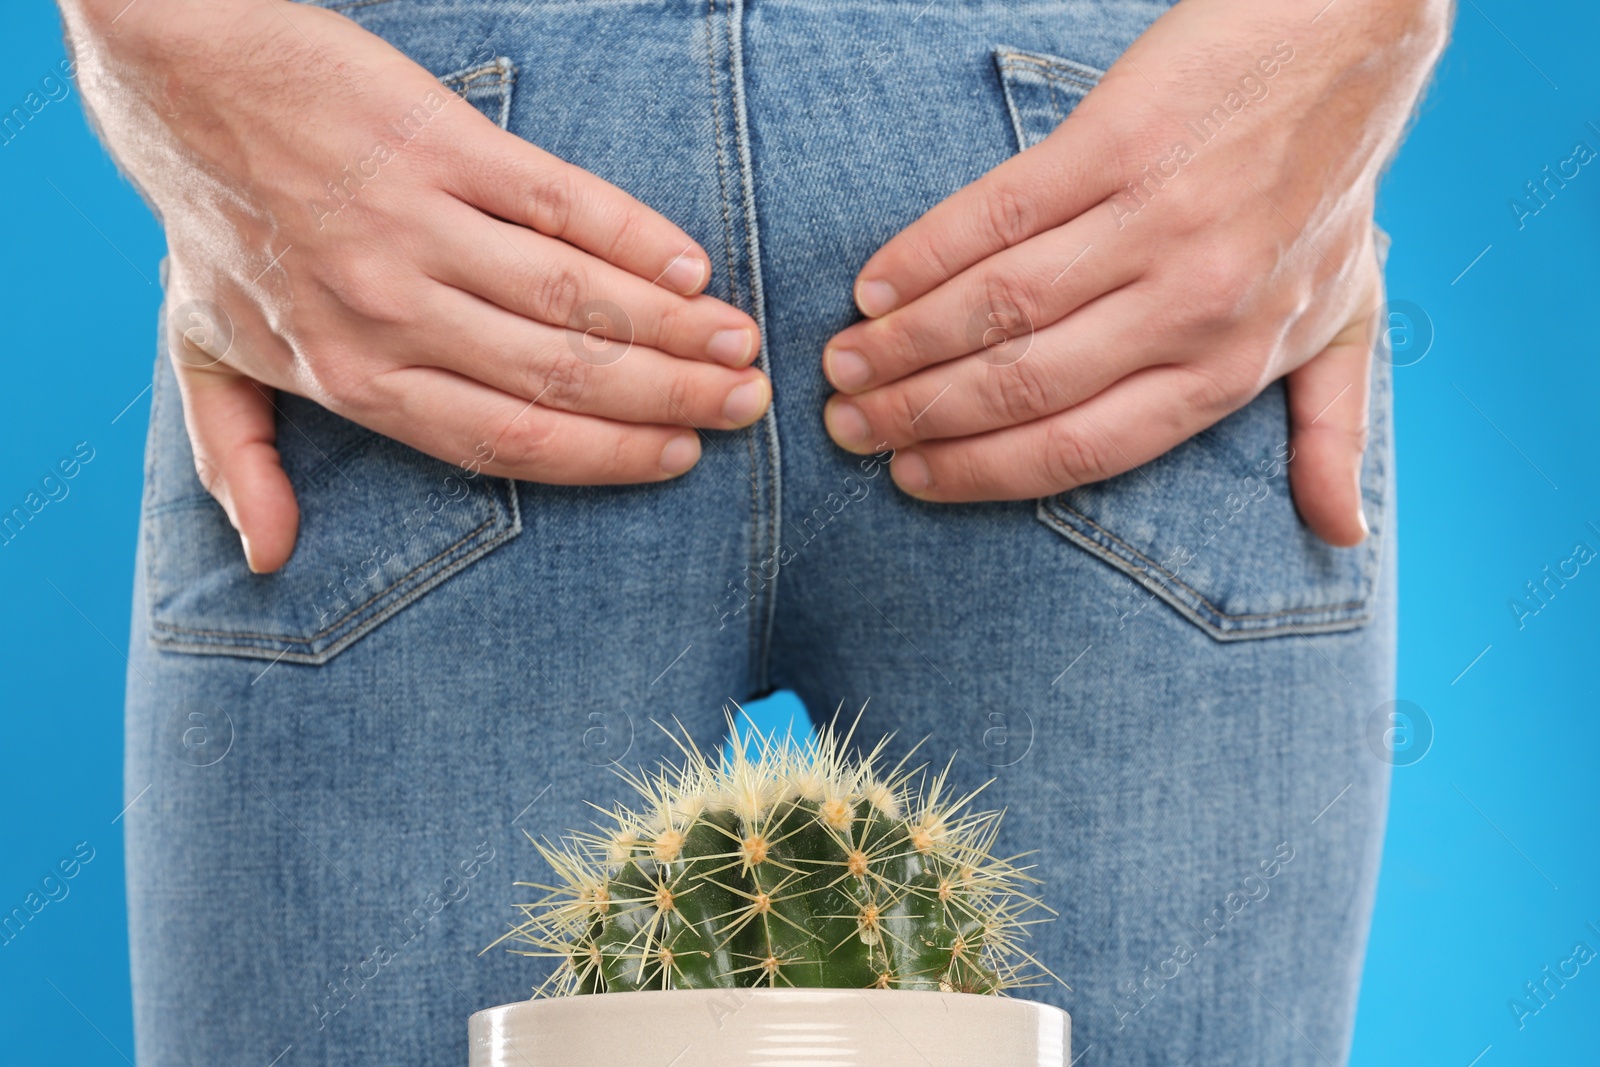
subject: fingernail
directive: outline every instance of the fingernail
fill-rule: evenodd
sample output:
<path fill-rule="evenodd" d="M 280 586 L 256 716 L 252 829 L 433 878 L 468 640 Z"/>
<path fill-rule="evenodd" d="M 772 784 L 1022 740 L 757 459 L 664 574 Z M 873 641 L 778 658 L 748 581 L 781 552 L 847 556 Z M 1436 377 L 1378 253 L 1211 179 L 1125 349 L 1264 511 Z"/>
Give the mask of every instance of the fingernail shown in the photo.
<path fill-rule="evenodd" d="M 895 308 L 897 300 L 896 290 L 888 283 L 881 281 L 865 281 L 858 284 L 855 295 L 857 305 L 863 314 L 870 318 L 880 317 Z"/>
<path fill-rule="evenodd" d="M 706 275 L 707 266 L 704 260 L 694 256 L 680 255 L 672 261 L 662 273 L 658 281 L 666 287 L 683 295 L 691 295 L 697 293 Z"/>
<path fill-rule="evenodd" d="M 253 573 L 259 574 L 264 572 L 256 564 L 254 555 L 250 540 L 247 536 L 241 533 L 240 537 L 248 568 Z"/>
<path fill-rule="evenodd" d="M 829 381 L 839 389 L 851 390 L 863 388 L 871 378 L 871 367 L 859 353 L 846 349 L 830 349 L 826 356 L 824 368 Z"/>
<path fill-rule="evenodd" d="M 669 476 L 677 476 L 689 470 L 699 460 L 700 448 L 697 436 L 692 433 L 683 433 L 672 438 L 663 449 L 659 460 L 660 469 Z"/>
<path fill-rule="evenodd" d="M 839 444 L 849 450 L 863 448 L 867 445 L 871 435 L 870 424 L 860 409 L 854 404 L 844 401 L 835 400 L 827 405 L 824 411 L 825 423 L 831 437 Z"/>
<path fill-rule="evenodd" d="M 710 357 L 723 364 L 735 367 L 742 367 L 750 363 L 753 347 L 753 333 L 748 329 L 730 329 L 714 332 L 707 346 L 707 352 Z"/>
<path fill-rule="evenodd" d="M 769 387 L 765 378 L 758 378 L 735 387 L 726 397 L 723 409 L 724 418 L 737 427 L 744 427 L 756 421 L 767 408 L 770 396 Z"/>
<path fill-rule="evenodd" d="M 914 495 L 925 491 L 932 486 L 931 471 L 925 459 L 918 452 L 900 452 L 891 463 L 891 475 L 898 486 L 907 493 Z"/>

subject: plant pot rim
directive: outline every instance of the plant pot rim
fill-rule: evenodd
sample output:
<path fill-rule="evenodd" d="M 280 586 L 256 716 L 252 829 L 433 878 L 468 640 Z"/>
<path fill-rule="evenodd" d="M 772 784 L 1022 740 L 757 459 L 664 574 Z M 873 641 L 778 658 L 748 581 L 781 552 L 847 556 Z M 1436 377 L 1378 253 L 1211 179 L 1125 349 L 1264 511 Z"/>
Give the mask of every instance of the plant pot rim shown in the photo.
<path fill-rule="evenodd" d="M 745 1067 L 757 1063 L 859 1063 L 879 1067 L 1066 1067 L 1070 1062 L 1070 1018 L 1062 1009 L 1018 997 L 905 990 L 792 988 L 736 988 L 587 994 L 516 1002 L 476 1012 L 469 1022 L 472 1067 L 635 1067 L 642 1062 L 672 1062 L 682 1067 Z"/>

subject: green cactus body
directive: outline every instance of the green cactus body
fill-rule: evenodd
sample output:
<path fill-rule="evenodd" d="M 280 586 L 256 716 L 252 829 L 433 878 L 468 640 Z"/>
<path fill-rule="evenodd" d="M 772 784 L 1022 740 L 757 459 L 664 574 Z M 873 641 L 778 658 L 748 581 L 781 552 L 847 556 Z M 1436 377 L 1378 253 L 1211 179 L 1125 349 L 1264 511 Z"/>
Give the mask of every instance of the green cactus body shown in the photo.
<path fill-rule="evenodd" d="M 966 811 L 972 797 L 949 800 L 941 774 L 921 796 L 911 786 L 912 772 L 873 773 L 874 754 L 853 762 L 830 736 L 803 744 L 750 734 L 717 764 L 685 744 L 686 765 L 650 778 L 626 776 L 641 796 L 641 809 L 610 812 L 611 828 L 570 835 L 564 847 L 538 846 L 560 879 L 535 903 L 520 906 L 526 921 L 507 934 L 517 952 L 558 957 L 562 963 L 541 993 L 573 993 L 766 986 L 915 989 L 995 993 L 1024 983 L 1023 964 L 1038 968 L 1017 944 L 1039 902 L 1019 891 L 1030 880 L 1022 870 L 989 854 L 1000 816 Z"/>

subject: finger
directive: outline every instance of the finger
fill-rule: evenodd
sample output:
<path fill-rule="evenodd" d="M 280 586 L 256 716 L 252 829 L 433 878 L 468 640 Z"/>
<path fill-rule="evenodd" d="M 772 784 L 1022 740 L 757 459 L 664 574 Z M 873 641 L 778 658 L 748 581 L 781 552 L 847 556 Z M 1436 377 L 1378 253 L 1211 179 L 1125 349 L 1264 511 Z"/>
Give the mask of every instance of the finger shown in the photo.
<path fill-rule="evenodd" d="M 270 573 L 282 567 L 292 554 L 298 531 L 299 511 L 293 488 L 282 467 L 275 444 L 276 428 L 271 390 L 221 364 L 199 370 L 175 357 L 174 364 L 196 468 L 203 487 L 220 503 L 240 537 L 247 564 L 254 573 Z"/>
<path fill-rule="evenodd" d="M 710 278 L 710 258 L 681 228 L 621 189 L 506 132 L 484 119 L 485 138 L 464 141 L 449 162 L 450 191 L 465 201 L 506 220 L 573 245 L 650 282 L 685 296 L 700 292 Z"/>
<path fill-rule="evenodd" d="M 921 441 L 973 436 L 1052 415 L 1089 399 L 1133 372 L 1170 360 L 1163 344 L 1142 327 L 1150 319 L 1143 295 L 1130 288 L 1103 297 L 1054 326 L 913 374 L 898 381 L 852 396 L 835 395 L 823 411 L 829 434 L 844 449 L 863 454 L 889 448 L 900 449 Z"/>
<path fill-rule="evenodd" d="M 699 437 L 694 431 L 668 426 L 636 425 L 556 410 L 512 396 L 453 373 L 430 367 L 406 367 L 386 372 L 373 383 L 378 402 L 363 413 L 363 424 L 452 464 L 486 454 L 492 457 L 482 466 L 489 474 L 549 484 L 572 485 L 634 484 L 664 481 L 681 475 L 694 466 L 700 457 Z"/>
<path fill-rule="evenodd" d="M 890 468 L 897 486 L 911 495 L 933 503 L 1022 499 L 1046 496 L 1121 473 L 1164 453 L 1225 415 L 1190 403 L 1197 382 L 1193 373 L 1181 367 L 1163 366 L 1140 371 L 1078 406 L 1050 417 L 974 437 L 923 443 L 897 453 Z"/>
<path fill-rule="evenodd" d="M 1048 139 L 1013 157 L 937 205 L 875 253 L 859 272 L 854 290 L 857 305 L 867 317 L 878 317 L 924 294 L 987 257 L 1074 218 L 1109 197 L 1116 187 L 1114 126 L 1101 119 L 1093 91 Z"/>
<path fill-rule="evenodd" d="M 435 279 L 481 296 L 508 310 L 537 321 L 634 342 L 691 359 L 710 360 L 734 367 L 747 366 L 757 355 L 758 336 L 755 321 L 743 312 L 707 295 L 684 298 L 570 246 L 532 232 L 464 209 L 440 220 L 426 268 Z"/>
<path fill-rule="evenodd" d="M 1124 244 L 1112 252 L 1106 220 L 1093 216 L 1075 221 L 991 257 L 886 316 L 853 325 L 832 338 L 824 352 L 824 373 L 837 389 L 848 394 L 896 380 L 925 367 L 1020 339 L 1062 320 L 1092 300 L 1129 283 L 1141 275 L 1145 266 Z"/>
<path fill-rule="evenodd" d="M 1372 344 L 1366 315 L 1349 324 L 1324 351 L 1286 377 L 1291 426 L 1290 488 L 1297 507 L 1307 526 L 1327 543 L 1341 548 L 1357 545 L 1369 534 L 1362 501 L 1360 480 L 1369 427 L 1368 402 Z"/>
<path fill-rule="evenodd" d="M 452 371 L 528 401 L 536 399 L 546 407 L 631 423 L 671 424 L 725 430 L 747 427 L 764 415 L 772 397 L 769 379 L 755 367 L 735 369 L 669 355 L 645 346 L 533 322 L 450 286 L 434 286 L 412 343 L 416 362 Z"/>

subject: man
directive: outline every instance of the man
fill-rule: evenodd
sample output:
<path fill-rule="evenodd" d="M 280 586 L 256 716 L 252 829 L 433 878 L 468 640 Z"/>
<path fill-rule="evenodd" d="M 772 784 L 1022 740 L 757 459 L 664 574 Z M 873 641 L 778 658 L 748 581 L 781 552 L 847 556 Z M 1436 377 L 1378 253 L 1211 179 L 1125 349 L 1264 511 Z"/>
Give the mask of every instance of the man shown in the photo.
<path fill-rule="evenodd" d="M 1037 991 L 1074 1014 L 1075 1049 L 1106 1063 L 1338 1063 L 1348 1045 L 1388 783 L 1362 732 L 1392 686 L 1393 589 L 1386 376 L 1371 369 L 1383 302 L 1374 190 L 1445 39 L 1450 11 L 1441 0 L 951 3 L 782 0 L 570 4 L 553 0 L 359 0 L 320 7 L 275 0 L 62 0 L 88 101 L 106 142 L 167 226 L 165 349 L 155 391 L 128 731 L 128 785 L 155 798 L 128 816 L 130 901 L 141 1063 L 459 1060 L 464 1015 L 534 985 L 536 963 L 474 952 L 492 939 L 536 865 L 519 832 L 555 833 L 613 794 L 610 766 L 649 762 L 668 750 L 649 720 L 673 715 L 714 743 L 723 701 L 790 685 L 816 710 L 871 700 L 862 735 L 897 731 L 1007 807 L 1011 850 L 1035 851 L 1057 921 L 1039 932 L 1041 958 L 1073 988 Z M 196 727 L 231 742 L 214 763 L 184 745 Z"/>

